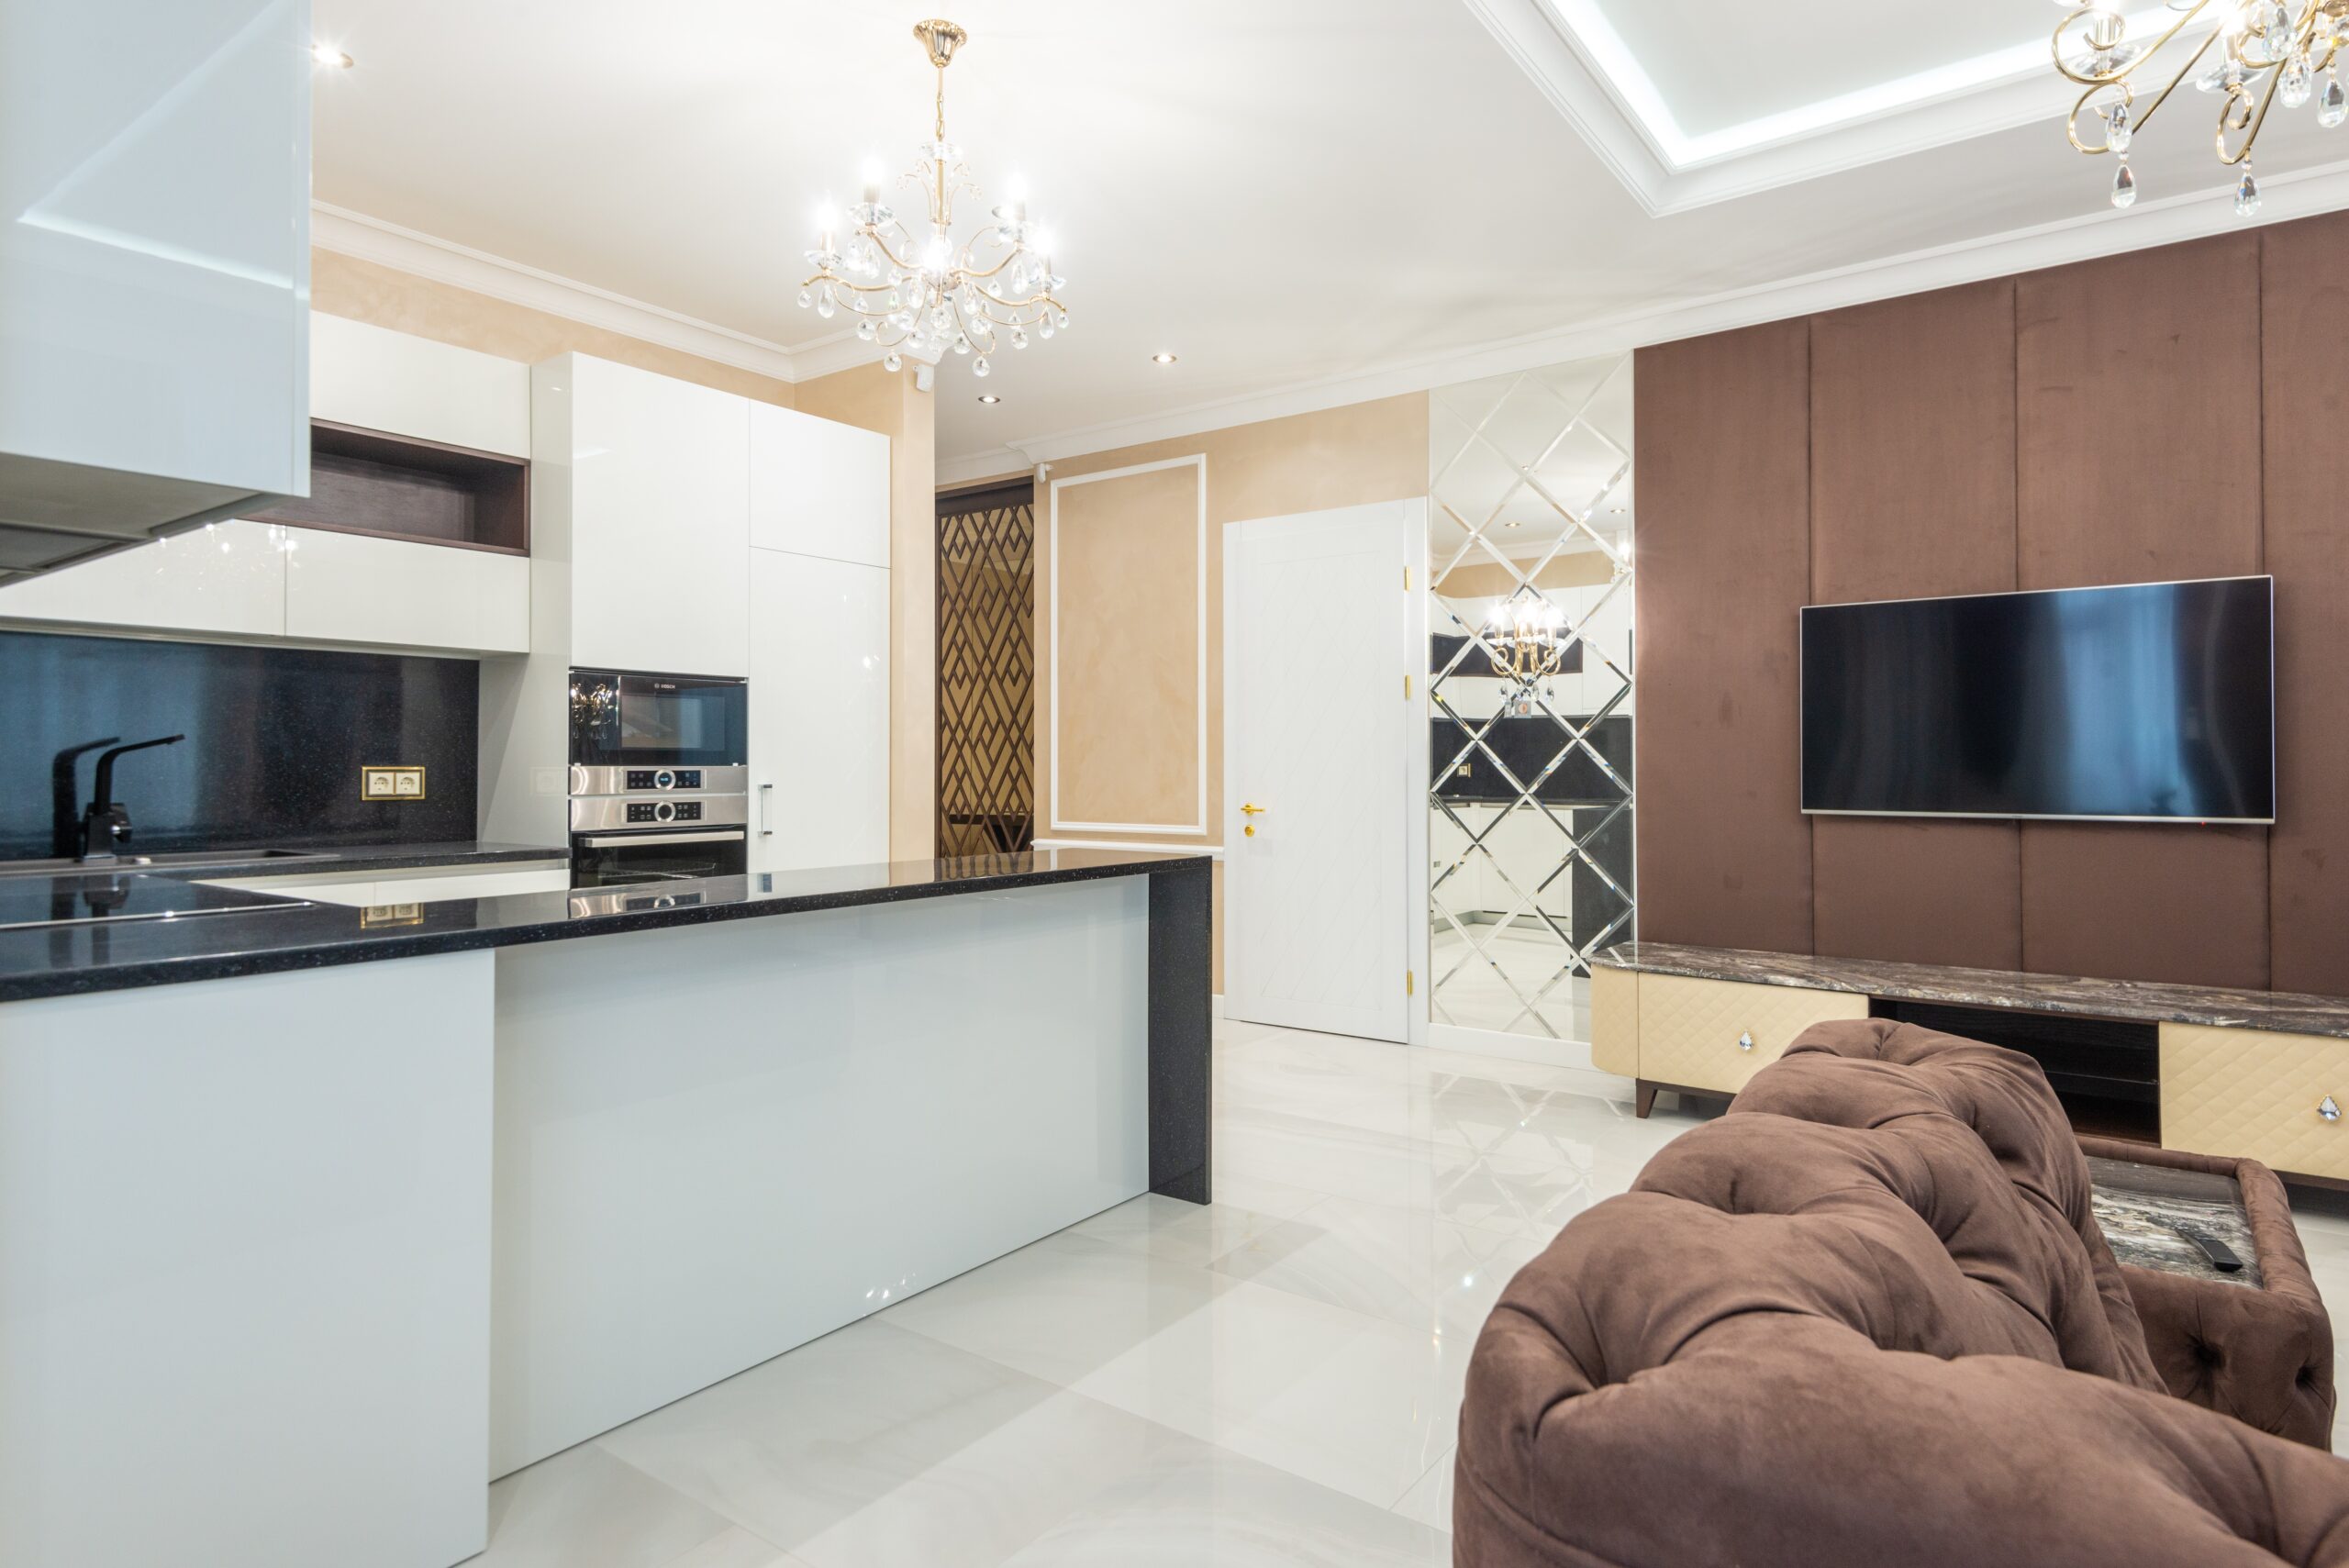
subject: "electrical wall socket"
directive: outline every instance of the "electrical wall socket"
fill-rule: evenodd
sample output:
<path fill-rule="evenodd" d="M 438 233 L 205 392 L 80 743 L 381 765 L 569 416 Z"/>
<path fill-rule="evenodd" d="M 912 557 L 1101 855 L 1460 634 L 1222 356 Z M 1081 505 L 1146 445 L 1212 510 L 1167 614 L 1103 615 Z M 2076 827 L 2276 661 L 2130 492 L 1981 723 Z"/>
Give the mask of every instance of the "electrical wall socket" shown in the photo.
<path fill-rule="evenodd" d="M 370 766 L 362 769 L 362 799 L 370 801 L 413 801 L 424 799 L 426 770 L 421 767 L 394 766 Z"/>

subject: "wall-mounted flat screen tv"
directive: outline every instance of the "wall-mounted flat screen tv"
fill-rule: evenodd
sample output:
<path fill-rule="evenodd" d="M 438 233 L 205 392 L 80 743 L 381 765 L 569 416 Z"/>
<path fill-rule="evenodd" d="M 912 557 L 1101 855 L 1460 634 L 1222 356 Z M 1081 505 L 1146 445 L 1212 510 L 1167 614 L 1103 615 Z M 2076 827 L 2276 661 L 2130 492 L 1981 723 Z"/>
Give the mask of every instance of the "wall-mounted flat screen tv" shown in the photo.
<path fill-rule="evenodd" d="M 2262 576 L 1805 607 L 1800 613 L 1802 805 L 1807 813 L 1826 814 L 2251 823 L 2275 820 L 2274 579 Z"/>

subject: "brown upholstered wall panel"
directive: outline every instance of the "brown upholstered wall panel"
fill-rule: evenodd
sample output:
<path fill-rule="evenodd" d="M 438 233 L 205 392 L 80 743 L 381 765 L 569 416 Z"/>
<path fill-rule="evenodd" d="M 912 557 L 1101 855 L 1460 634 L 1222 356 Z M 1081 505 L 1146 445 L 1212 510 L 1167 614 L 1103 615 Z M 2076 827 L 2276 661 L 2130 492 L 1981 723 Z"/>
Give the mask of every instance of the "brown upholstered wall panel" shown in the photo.
<path fill-rule="evenodd" d="M 2017 279 L 2018 586 L 2040 588 L 2252 573 L 2262 570 L 2260 267 L 2261 235 L 2243 233 L 2097 261 Z M 2038 971 L 2226 985 L 2269 984 L 2267 849 L 2265 830 L 2026 823 L 2021 835 L 2023 967 Z"/>
<path fill-rule="evenodd" d="M 1651 940 L 1797 951 L 1811 950 L 1810 828 L 1798 808 L 1797 611 L 1809 596 L 1809 324 L 1800 319 L 1640 350 L 1635 366 L 1636 468 L 1640 493 L 1638 626 L 1641 932 Z"/>
<path fill-rule="evenodd" d="M 2349 237 L 2349 213 L 2269 228 L 2264 235 L 2266 565 L 2277 578 L 2278 643 L 2278 820 L 2270 839 L 2273 984 L 2279 989 L 2349 995 L 2349 723 L 2342 695 L 2343 671 L 2349 671 L 2349 278 L 2339 263 Z"/>
<path fill-rule="evenodd" d="M 1811 321 L 1811 602 L 1833 603 L 2010 590 L 2016 585 L 2014 283 L 2003 280 L 1824 314 Z M 2013 970 L 2021 961 L 2020 843 L 2015 824 L 1820 817 L 1812 820 L 1815 945 L 1820 953 Z"/>

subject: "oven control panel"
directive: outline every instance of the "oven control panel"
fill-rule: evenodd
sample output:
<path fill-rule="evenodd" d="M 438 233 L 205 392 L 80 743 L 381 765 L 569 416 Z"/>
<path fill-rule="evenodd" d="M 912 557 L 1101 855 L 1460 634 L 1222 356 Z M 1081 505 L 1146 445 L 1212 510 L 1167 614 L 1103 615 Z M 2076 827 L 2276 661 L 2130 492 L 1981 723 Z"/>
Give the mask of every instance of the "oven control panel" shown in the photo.
<path fill-rule="evenodd" d="M 626 820 L 631 824 L 661 825 L 696 822 L 703 820 L 703 803 L 699 801 L 627 802 Z"/>
<path fill-rule="evenodd" d="M 626 788 L 630 791 L 683 789 L 699 790 L 704 783 L 702 769 L 629 770 L 626 774 Z"/>

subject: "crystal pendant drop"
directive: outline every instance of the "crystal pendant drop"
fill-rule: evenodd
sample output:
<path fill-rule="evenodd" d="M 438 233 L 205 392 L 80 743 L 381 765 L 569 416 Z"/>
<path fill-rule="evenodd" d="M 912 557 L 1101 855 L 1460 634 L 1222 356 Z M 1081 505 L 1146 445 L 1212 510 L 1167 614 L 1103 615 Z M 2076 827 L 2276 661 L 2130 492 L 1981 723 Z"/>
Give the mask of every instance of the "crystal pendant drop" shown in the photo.
<path fill-rule="evenodd" d="M 2349 89 L 2345 89 L 2336 69 L 2328 69 L 2324 85 L 2320 97 L 2318 121 L 2323 128 L 2336 128 L 2349 119 Z"/>
<path fill-rule="evenodd" d="M 2111 195 L 2111 204 L 2115 208 L 2125 209 L 2132 206 L 2137 198 L 2137 186 L 2135 175 L 2125 159 L 2121 162 L 2114 180 Z"/>
<path fill-rule="evenodd" d="M 877 328 L 874 321 L 868 318 L 860 321 L 857 329 L 857 335 L 861 340 L 870 341 L 874 339 L 877 335 Z"/>
<path fill-rule="evenodd" d="M 1024 349 L 1028 343 L 1028 338 L 1023 328 L 1016 327 L 1011 329 L 1010 339 L 1014 350 Z"/>
<path fill-rule="evenodd" d="M 2277 91 L 2279 99 L 2287 108 L 2298 108 L 2308 102 L 2314 89 L 2314 72 L 2309 58 L 2304 52 L 2294 56 L 2285 68 L 2279 80 Z"/>
<path fill-rule="evenodd" d="M 1055 329 L 1052 317 L 1048 315 L 1040 321 L 1039 331 L 1041 338 L 1048 339 L 1053 337 Z"/>
<path fill-rule="evenodd" d="M 828 291 L 818 299 L 816 308 L 819 317 L 829 319 L 835 314 L 836 308 L 832 295 Z"/>
<path fill-rule="evenodd" d="M 973 370 L 974 376 L 985 378 L 991 373 L 991 366 L 987 358 L 983 354 L 974 361 Z"/>
<path fill-rule="evenodd" d="M 903 361 L 902 355 L 893 348 L 884 357 L 883 363 L 885 370 L 895 372 L 902 368 Z"/>
<path fill-rule="evenodd" d="M 804 288 L 798 293 L 797 303 L 803 308 L 810 307 L 814 301 L 814 297 L 810 290 Z"/>
<path fill-rule="evenodd" d="M 2247 219 L 2256 215 L 2261 206 L 2261 195 L 2255 177 L 2250 166 L 2246 162 L 2234 199 L 2234 210 L 2238 217 Z"/>
<path fill-rule="evenodd" d="M 2105 111 L 2108 128 L 2108 145 L 2113 152 L 2126 154 L 2133 139 L 2133 127 L 2129 102 L 2122 100 L 2112 105 Z"/>

